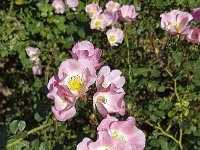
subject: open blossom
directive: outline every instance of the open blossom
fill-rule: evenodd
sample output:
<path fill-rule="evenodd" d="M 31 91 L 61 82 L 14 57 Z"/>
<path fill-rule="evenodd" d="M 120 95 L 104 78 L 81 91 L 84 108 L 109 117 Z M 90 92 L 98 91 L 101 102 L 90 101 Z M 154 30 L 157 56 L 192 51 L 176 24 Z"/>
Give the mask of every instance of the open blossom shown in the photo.
<path fill-rule="evenodd" d="M 123 73 L 119 70 L 113 70 L 111 71 L 109 66 L 103 66 L 100 70 L 97 78 L 96 85 L 98 90 L 106 89 L 107 88 L 112 84 L 118 89 L 121 91 L 123 91 L 123 89 L 122 88 L 125 83 L 125 77 L 120 75 Z"/>
<path fill-rule="evenodd" d="M 109 134 L 105 131 L 102 131 L 98 132 L 98 137 L 96 141 L 97 142 L 93 142 L 91 139 L 87 138 L 84 138 L 82 142 L 80 142 L 77 146 L 77 150 L 132 150 L 132 147 L 128 144 L 122 141 L 113 139 L 113 138 L 109 136 Z"/>
<path fill-rule="evenodd" d="M 100 131 L 104 131 L 108 132 L 110 136 L 118 141 L 118 140 L 123 141 L 123 142 L 128 144 L 131 145 L 132 149 L 135 150 L 143 150 L 145 146 L 145 136 L 143 132 L 139 129 L 136 127 L 135 123 L 135 119 L 134 117 L 130 117 L 125 121 L 119 121 L 115 118 L 113 117 L 107 116 L 100 124 L 97 129 L 100 133 Z"/>
<path fill-rule="evenodd" d="M 75 10 L 78 5 L 79 1 L 77 0 L 65 0 L 65 3 L 66 5 L 74 10 Z"/>
<path fill-rule="evenodd" d="M 193 19 L 192 15 L 186 12 L 184 12 L 177 10 L 172 10 L 171 12 L 162 14 L 160 17 L 161 17 L 161 26 L 164 30 L 168 31 L 172 34 L 187 34 L 189 30 L 189 26 L 187 26 L 189 21 Z"/>
<path fill-rule="evenodd" d="M 40 66 L 38 65 L 36 65 L 32 67 L 32 71 L 33 75 L 42 75 L 42 70 Z"/>
<path fill-rule="evenodd" d="M 96 78 L 96 71 L 92 65 L 91 64 L 89 60 L 85 59 L 73 60 L 75 59 L 67 59 L 66 61 L 62 62 L 59 68 L 58 76 L 60 80 L 59 85 L 63 87 L 67 95 L 72 95 L 76 97 L 78 97 L 82 96 L 88 91 L 89 87 L 90 86 L 95 82 Z"/>
<path fill-rule="evenodd" d="M 90 26 L 91 29 L 95 29 L 99 30 L 103 29 L 112 24 L 113 18 L 112 20 L 111 16 L 104 13 L 100 13 L 102 14 L 98 14 L 93 17 L 92 17 L 91 21 Z"/>
<path fill-rule="evenodd" d="M 186 36 L 187 40 L 192 43 L 195 44 L 197 43 L 200 44 L 200 29 L 195 27 L 192 28 L 191 27 L 187 35 Z"/>
<path fill-rule="evenodd" d="M 26 48 L 25 50 L 27 54 L 30 58 L 35 57 L 37 56 L 38 58 L 39 54 L 39 49 L 37 48 L 31 47 Z"/>
<path fill-rule="evenodd" d="M 125 106 L 124 97 L 125 93 L 123 92 L 116 92 L 116 88 L 115 87 L 111 85 L 106 89 L 99 91 L 98 92 L 94 94 L 93 101 L 93 107 L 96 108 L 97 106 L 97 110 L 105 117 L 109 114 L 111 113 L 115 113 L 121 115 L 122 117 L 125 113 Z"/>
<path fill-rule="evenodd" d="M 130 22 L 134 21 L 136 17 L 138 14 L 139 13 L 136 13 L 135 7 L 132 5 L 125 5 L 121 7 L 119 12 L 120 18 L 123 22 L 124 21 Z"/>
<path fill-rule="evenodd" d="M 52 4 L 53 9 L 54 7 L 55 13 L 59 14 L 63 14 L 65 11 L 65 7 L 66 9 L 65 4 L 63 1 L 64 0 L 54 0 Z"/>
<path fill-rule="evenodd" d="M 86 6 L 85 10 L 88 15 L 92 18 L 94 15 L 99 14 L 102 12 L 102 8 L 98 6 L 100 5 L 94 3 L 90 4 L 86 5 Z"/>
<path fill-rule="evenodd" d="M 106 32 L 107 38 L 111 46 L 118 46 L 118 43 L 122 43 L 124 36 L 124 34 L 122 30 L 118 28 L 114 28 L 113 26 L 113 28 L 109 30 Z"/>
<path fill-rule="evenodd" d="M 99 64 L 99 60 L 102 54 L 102 50 L 98 49 L 99 48 L 94 48 L 93 44 L 91 42 L 84 40 L 86 41 L 78 42 L 73 48 L 71 54 L 72 54 L 72 58 L 77 60 L 82 59 L 88 59 L 93 67 L 96 69 L 98 69 L 103 63 L 104 62 L 100 63 Z"/>
<path fill-rule="evenodd" d="M 196 22 L 200 22 L 200 7 L 198 8 L 193 9 L 191 15 L 192 13 L 193 19 L 193 21 Z"/>
<path fill-rule="evenodd" d="M 107 2 L 106 6 L 106 10 L 111 12 L 114 13 L 119 10 L 120 6 L 120 4 L 116 2 L 112 1 L 108 1 L 110 2 Z"/>

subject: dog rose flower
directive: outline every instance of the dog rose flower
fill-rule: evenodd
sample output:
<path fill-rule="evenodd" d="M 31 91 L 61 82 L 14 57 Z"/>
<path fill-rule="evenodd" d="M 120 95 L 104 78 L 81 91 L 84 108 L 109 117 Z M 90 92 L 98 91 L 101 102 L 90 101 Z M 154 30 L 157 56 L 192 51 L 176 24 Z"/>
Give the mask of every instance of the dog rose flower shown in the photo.
<path fill-rule="evenodd" d="M 114 13 L 118 11 L 120 7 L 120 4 L 116 2 L 112 1 L 108 1 L 110 2 L 107 2 L 106 6 L 106 10 L 111 12 Z"/>
<path fill-rule="evenodd" d="M 123 142 L 128 144 L 131 145 L 132 149 L 135 150 L 143 150 L 145 146 L 145 136 L 143 132 L 139 129 L 136 127 L 135 123 L 135 119 L 134 117 L 130 117 L 125 121 L 118 121 L 116 118 L 108 116 L 105 119 L 104 118 L 98 127 L 97 129 L 100 133 L 100 131 L 104 131 L 108 132 L 110 136 L 118 141 L 118 140 L 123 141 Z"/>
<path fill-rule="evenodd" d="M 104 62 L 99 63 L 99 60 L 102 54 L 102 50 L 98 49 L 99 48 L 94 48 L 93 44 L 91 42 L 84 40 L 86 41 L 78 42 L 72 49 L 72 53 L 71 51 L 72 58 L 77 60 L 81 59 L 85 59 L 89 60 L 92 66 L 96 69 L 98 69 Z"/>
<path fill-rule="evenodd" d="M 37 48 L 31 47 L 26 48 L 25 50 L 27 54 L 30 58 L 35 57 L 37 56 L 38 58 L 39 54 L 39 49 Z"/>
<path fill-rule="evenodd" d="M 191 15 L 192 13 L 193 19 L 193 21 L 196 22 L 200 22 L 200 7 L 198 8 L 193 9 Z"/>
<path fill-rule="evenodd" d="M 32 67 L 32 71 L 33 75 L 42 75 L 42 70 L 40 66 L 38 65 Z"/>
<path fill-rule="evenodd" d="M 59 14 L 63 14 L 65 11 L 65 7 L 66 9 L 65 4 L 63 1 L 64 0 L 54 0 L 52 4 L 52 6 L 55 11 L 55 13 Z"/>
<path fill-rule="evenodd" d="M 85 12 L 86 10 L 86 12 L 90 17 L 91 19 L 94 15 L 99 14 L 102 12 L 102 8 L 98 6 L 100 5 L 94 3 L 86 5 Z"/>
<path fill-rule="evenodd" d="M 130 22 L 134 21 L 136 17 L 138 14 L 139 13 L 136 13 L 135 7 L 132 5 L 125 5 L 121 7 L 119 13 L 120 19 L 123 21 Z"/>
<path fill-rule="evenodd" d="M 179 34 L 187 34 L 189 30 L 189 26 L 187 26 L 189 21 L 193 19 L 192 15 L 186 12 L 184 12 L 177 10 L 172 10 L 171 12 L 167 13 L 165 13 L 161 14 L 161 27 L 165 30 L 170 32 L 170 33 L 174 35 Z"/>
<path fill-rule="evenodd" d="M 187 40 L 193 44 L 197 44 L 196 43 L 200 44 L 200 29 L 195 27 L 191 28 L 186 36 Z"/>
<path fill-rule="evenodd" d="M 102 14 L 98 14 L 96 15 L 91 19 L 90 28 L 93 29 L 101 30 L 106 28 L 108 26 L 112 24 L 113 18 L 111 18 L 111 16 L 104 13 L 100 13 Z"/>
<path fill-rule="evenodd" d="M 95 82 L 96 78 L 96 71 L 92 65 L 91 64 L 89 60 L 85 59 L 73 60 L 75 59 L 67 59 L 66 61 L 62 62 L 59 68 L 58 75 L 58 76 L 60 80 L 59 85 L 62 86 L 65 90 L 66 94 L 70 95 L 74 95 L 75 97 L 79 97 L 84 95 L 88 90 L 89 86 L 90 86 Z"/>
<path fill-rule="evenodd" d="M 110 29 L 106 32 L 107 38 L 111 46 L 118 46 L 118 43 L 122 43 L 124 36 L 124 34 L 122 30 L 118 28 L 112 27 L 114 28 Z"/>
<path fill-rule="evenodd" d="M 125 93 L 123 92 L 116 92 L 117 89 L 113 86 L 111 85 L 106 89 L 99 91 L 98 92 L 94 94 L 93 99 L 93 107 L 96 108 L 97 106 L 97 110 L 105 117 L 109 114 L 111 113 L 115 113 L 121 115 L 122 117 L 125 113 L 125 106 L 124 97 Z"/>
<path fill-rule="evenodd" d="M 119 70 L 113 70 L 111 71 L 109 66 L 103 66 L 100 70 L 97 77 L 96 85 L 98 90 L 106 89 L 107 88 L 112 84 L 118 89 L 120 89 L 117 91 L 123 91 L 123 89 L 122 88 L 125 83 L 125 77 L 120 75 L 123 73 Z"/>
<path fill-rule="evenodd" d="M 98 137 L 96 141 L 97 142 L 93 142 L 91 139 L 87 138 L 84 138 L 82 142 L 80 142 L 77 146 L 77 150 L 132 150 L 132 147 L 128 144 L 122 141 L 113 139 L 114 138 L 110 137 L 108 133 L 104 131 L 100 131 L 99 133 L 98 131 Z"/>
<path fill-rule="evenodd" d="M 76 10 L 76 8 L 78 5 L 79 1 L 77 0 L 65 0 L 65 3 L 68 7 L 74 9 L 72 10 Z"/>

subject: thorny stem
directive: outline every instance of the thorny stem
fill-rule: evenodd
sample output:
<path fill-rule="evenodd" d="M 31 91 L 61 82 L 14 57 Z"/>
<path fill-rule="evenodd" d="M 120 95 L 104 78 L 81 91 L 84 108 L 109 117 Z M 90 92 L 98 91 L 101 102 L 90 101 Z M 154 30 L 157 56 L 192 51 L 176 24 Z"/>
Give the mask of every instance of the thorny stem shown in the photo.
<path fill-rule="evenodd" d="M 49 126 L 53 124 L 53 121 L 50 122 L 46 124 L 40 125 L 40 126 L 35 128 L 28 131 L 26 136 L 27 136 L 36 132 Z M 11 143 L 7 144 L 6 147 L 7 148 L 11 147 L 21 142 L 24 138 L 20 138 L 16 140 Z"/>

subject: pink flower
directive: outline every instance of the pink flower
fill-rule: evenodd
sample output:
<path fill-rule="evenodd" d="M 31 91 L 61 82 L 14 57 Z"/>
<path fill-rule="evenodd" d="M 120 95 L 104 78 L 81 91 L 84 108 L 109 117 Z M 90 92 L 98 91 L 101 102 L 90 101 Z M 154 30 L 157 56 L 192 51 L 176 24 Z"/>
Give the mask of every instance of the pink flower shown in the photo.
<path fill-rule="evenodd" d="M 91 42 L 84 40 L 86 41 L 78 42 L 73 48 L 71 54 L 72 54 L 72 58 L 77 60 L 82 59 L 88 59 L 93 67 L 96 69 L 98 69 L 104 62 L 99 63 L 99 60 L 102 54 L 102 50 L 98 49 L 99 48 L 94 48 L 93 44 Z"/>
<path fill-rule="evenodd" d="M 113 18 L 111 18 L 111 16 L 104 13 L 100 13 L 102 14 L 98 14 L 94 16 L 91 20 L 90 27 L 91 29 L 95 29 L 99 30 L 104 29 L 108 26 L 112 24 Z"/>
<path fill-rule="evenodd" d="M 85 8 L 86 13 L 90 16 L 91 19 L 94 15 L 99 14 L 102 12 L 102 8 L 98 6 L 100 5 L 94 3 L 86 5 L 86 10 Z"/>
<path fill-rule="evenodd" d="M 119 13 L 117 12 L 113 13 L 109 11 L 105 10 L 103 13 L 109 20 L 109 25 L 112 24 L 112 26 L 115 25 L 119 17 Z"/>
<path fill-rule="evenodd" d="M 96 141 L 97 142 L 94 142 L 91 140 L 87 138 L 84 138 L 82 142 L 77 145 L 77 150 L 132 150 L 132 147 L 128 144 L 122 141 L 113 139 L 114 138 L 110 137 L 108 133 L 104 131 L 100 131 L 99 133 L 98 131 L 98 137 Z"/>
<path fill-rule="evenodd" d="M 124 34 L 122 30 L 114 27 L 111 29 L 110 29 L 106 32 L 107 38 L 111 46 L 118 46 L 118 43 L 122 43 L 124 36 Z"/>
<path fill-rule="evenodd" d="M 136 13 L 135 7 L 132 5 L 125 5 L 120 8 L 119 16 L 120 14 L 120 19 L 123 21 L 131 22 L 135 20 L 135 19 L 138 14 L 139 13 Z"/>
<path fill-rule="evenodd" d="M 39 54 L 39 49 L 37 48 L 31 47 L 26 48 L 25 50 L 27 54 L 30 58 L 35 57 L 37 56 L 38 58 Z"/>
<path fill-rule="evenodd" d="M 65 11 L 65 5 L 63 1 L 64 0 L 54 0 L 52 4 L 52 6 L 55 11 L 55 13 L 59 14 L 63 14 Z"/>
<path fill-rule="evenodd" d="M 32 67 L 32 71 L 33 75 L 42 75 L 42 71 L 39 65 L 34 66 Z"/>
<path fill-rule="evenodd" d="M 106 6 L 106 10 L 111 12 L 114 13 L 119 10 L 120 6 L 120 4 L 116 2 L 112 1 L 108 1 L 110 2 L 107 2 Z"/>
<path fill-rule="evenodd" d="M 91 64 L 89 60 L 85 59 L 73 60 L 75 59 L 67 59 L 66 61 L 62 62 L 59 68 L 58 76 L 60 80 L 59 84 L 65 91 L 66 95 L 68 95 L 78 97 L 82 96 L 88 91 L 89 87 L 90 86 L 95 82 L 96 78 L 96 71 L 92 65 Z"/>
<path fill-rule="evenodd" d="M 116 113 L 122 116 L 125 114 L 125 108 L 124 97 L 125 93 L 123 92 L 116 92 L 116 88 L 115 87 L 111 85 L 106 89 L 99 91 L 98 92 L 94 94 L 93 99 L 93 105 L 94 109 L 96 106 L 98 110 L 105 118 L 108 114 L 112 113 Z"/>
<path fill-rule="evenodd" d="M 134 117 L 130 117 L 125 121 L 117 121 L 116 118 L 108 116 L 100 123 L 100 124 L 97 129 L 99 132 L 104 131 L 108 132 L 110 136 L 118 141 L 119 140 L 123 141 L 123 142 L 128 144 L 131 145 L 133 150 L 143 150 L 145 146 L 145 136 L 143 132 L 139 129 L 136 127 L 135 123 L 135 119 Z"/>
<path fill-rule="evenodd" d="M 161 26 L 164 30 L 168 31 L 172 34 L 174 35 L 175 34 L 187 34 L 189 30 L 189 27 L 187 25 L 189 21 L 193 19 L 192 15 L 186 12 L 184 12 L 177 10 L 172 10 L 171 12 L 162 14 L 161 17 Z"/>
<path fill-rule="evenodd" d="M 200 29 L 195 27 L 191 28 L 186 36 L 187 40 L 193 44 L 197 44 L 196 43 L 200 44 Z"/>
<path fill-rule="evenodd" d="M 79 1 L 77 0 L 65 0 L 65 3 L 66 5 L 74 10 L 76 10 L 76 8 L 78 5 Z"/>
<path fill-rule="evenodd" d="M 196 22 L 200 22 L 200 7 L 198 8 L 193 9 L 191 15 L 192 13 L 193 19 L 193 21 Z"/>
<path fill-rule="evenodd" d="M 98 90 L 106 89 L 107 88 L 112 84 L 118 89 L 120 89 L 117 91 L 123 91 L 123 89 L 122 88 L 125 83 L 125 77 L 120 75 L 122 74 L 122 72 L 118 70 L 115 70 L 111 71 L 109 66 L 103 66 L 100 70 L 97 78 L 96 85 Z"/>

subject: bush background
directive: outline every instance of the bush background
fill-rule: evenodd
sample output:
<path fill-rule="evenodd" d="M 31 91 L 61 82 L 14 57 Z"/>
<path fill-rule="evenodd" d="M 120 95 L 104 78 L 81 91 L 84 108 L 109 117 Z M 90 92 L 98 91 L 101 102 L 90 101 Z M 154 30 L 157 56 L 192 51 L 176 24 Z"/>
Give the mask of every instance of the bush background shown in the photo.
<path fill-rule="evenodd" d="M 53 12 L 51 5 L 52 2 L 47 0 L 14 0 L 0 2 L 0 20 L 1 24 L 0 29 L 0 69 L 0 149 L 5 149 L 5 145 L 14 139 L 25 138 L 21 143 L 9 148 L 14 150 L 23 149 L 53 149 L 57 150 L 62 149 L 71 150 L 76 149 L 76 145 L 86 136 L 95 140 L 96 136 L 96 128 L 101 120 L 103 119 L 98 112 L 94 113 L 92 107 L 92 97 L 95 92 L 95 88 L 92 88 L 89 93 L 78 101 L 77 106 L 77 113 L 74 118 L 65 122 L 55 122 L 53 125 L 27 136 L 27 131 L 35 128 L 44 123 L 52 120 L 53 116 L 51 112 L 52 101 L 46 98 L 48 81 L 52 75 L 57 73 L 60 63 L 64 60 L 71 57 L 69 52 L 75 43 L 86 39 L 92 42 L 95 46 L 103 50 L 102 60 L 106 60 L 107 64 L 113 69 L 120 69 L 126 78 L 125 90 L 127 95 L 125 97 L 127 114 L 119 119 L 124 120 L 129 116 L 136 116 L 137 126 L 145 132 L 147 138 L 145 150 L 179 150 L 179 145 L 168 135 L 171 135 L 182 143 L 183 149 L 188 150 L 200 150 L 200 108 L 199 104 L 200 100 L 200 55 L 199 46 L 190 44 L 181 36 L 171 36 L 160 28 L 160 14 L 176 9 L 191 12 L 192 9 L 200 6 L 200 1 L 194 0 L 119 0 L 119 4 L 133 4 L 139 14 L 136 22 L 124 25 L 125 24 L 117 25 L 125 31 L 126 38 L 123 43 L 117 47 L 110 47 L 104 31 L 91 30 L 89 26 L 90 19 L 84 11 L 85 5 L 91 3 L 91 0 L 85 1 L 80 1 L 76 12 L 68 10 L 62 15 L 58 15 Z M 42 64 L 43 76 L 33 76 L 31 70 L 33 64 L 29 60 L 25 52 L 25 48 L 29 46 L 38 47 L 41 51 L 40 56 Z M 100 6 L 105 6 L 105 1 L 99 1 Z M 199 24 L 190 23 L 190 25 L 200 27 Z"/>

